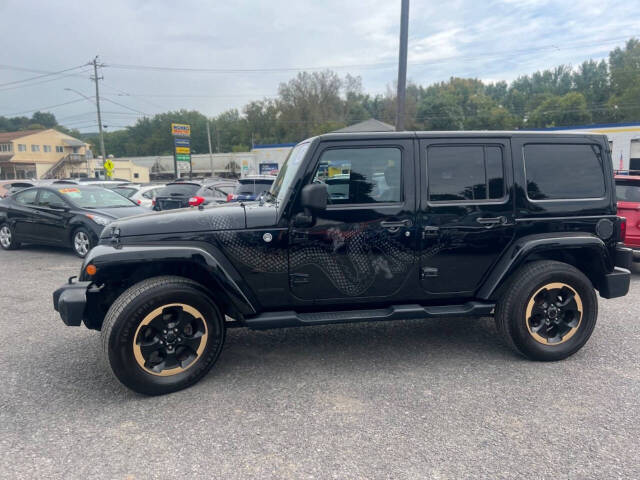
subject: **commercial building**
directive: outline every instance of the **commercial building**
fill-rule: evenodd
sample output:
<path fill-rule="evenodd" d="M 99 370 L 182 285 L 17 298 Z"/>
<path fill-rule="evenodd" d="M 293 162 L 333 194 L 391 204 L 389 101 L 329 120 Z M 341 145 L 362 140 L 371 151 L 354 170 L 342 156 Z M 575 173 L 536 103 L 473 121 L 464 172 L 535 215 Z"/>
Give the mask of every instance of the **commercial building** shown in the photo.
<path fill-rule="evenodd" d="M 583 133 L 594 133 L 607 135 L 611 147 L 613 166 L 615 170 L 627 170 L 640 171 L 640 123 L 627 123 L 625 124 L 606 124 L 550 128 L 545 130 L 556 131 L 561 131 Z"/>
<path fill-rule="evenodd" d="M 192 154 L 192 175 L 199 177 L 221 176 L 226 177 L 238 177 L 259 174 L 277 174 L 277 173 L 295 144 L 276 144 L 272 145 L 255 145 L 252 151 L 248 152 L 221 153 L 211 154 Z M 151 180 L 167 180 L 175 177 L 173 155 L 160 155 L 158 156 L 130 157 L 121 157 L 112 159 L 117 166 L 117 162 L 127 161 L 137 166 L 145 168 L 149 171 Z M 189 173 L 182 172 L 182 177 Z"/>

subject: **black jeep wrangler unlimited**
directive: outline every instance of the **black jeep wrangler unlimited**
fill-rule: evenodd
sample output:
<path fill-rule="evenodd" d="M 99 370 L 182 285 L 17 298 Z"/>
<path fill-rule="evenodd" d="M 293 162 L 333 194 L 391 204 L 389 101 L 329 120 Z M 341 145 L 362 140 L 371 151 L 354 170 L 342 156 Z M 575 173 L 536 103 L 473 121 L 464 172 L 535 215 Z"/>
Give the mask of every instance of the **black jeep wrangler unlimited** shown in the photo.
<path fill-rule="evenodd" d="M 494 316 L 498 331 L 515 350 L 531 359 L 551 361 L 569 357 L 584 345 L 594 329 L 598 311 L 596 289 L 604 299 L 626 295 L 630 282 L 631 251 L 620 244 L 623 219 L 616 216 L 615 188 L 608 142 L 605 136 L 511 132 L 402 132 L 359 134 L 327 134 L 304 141 L 293 149 L 269 193 L 258 202 L 176 210 L 117 220 L 105 228 L 99 243 L 86 257 L 78 280 L 74 278 L 54 293 L 54 305 L 66 324 L 101 330 L 105 355 L 119 381 L 144 394 L 162 394 L 188 387 L 203 377 L 218 359 L 228 327 L 262 329 L 335 323 L 435 317 Z"/>

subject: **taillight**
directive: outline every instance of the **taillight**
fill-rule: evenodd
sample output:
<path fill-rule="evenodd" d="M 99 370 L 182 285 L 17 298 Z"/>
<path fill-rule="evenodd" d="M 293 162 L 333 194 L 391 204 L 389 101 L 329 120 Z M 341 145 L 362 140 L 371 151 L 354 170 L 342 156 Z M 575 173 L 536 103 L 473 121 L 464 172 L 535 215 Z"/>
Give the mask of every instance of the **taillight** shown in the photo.
<path fill-rule="evenodd" d="M 142 203 L 142 202 L 139 198 L 137 201 L 138 206 L 139 205 L 143 204 Z"/>
<path fill-rule="evenodd" d="M 197 196 L 193 196 L 195 197 L 191 197 L 188 202 L 190 206 L 198 206 L 204 203 L 205 199 L 203 197 Z"/>
<path fill-rule="evenodd" d="M 156 206 L 156 201 L 154 198 L 152 201 L 152 206 Z"/>
<path fill-rule="evenodd" d="M 624 217 L 619 217 L 620 219 L 620 236 L 619 241 L 624 243 L 626 240 L 627 223 L 627 219 Z"/>
<path fill-rule="evenodd" d="M 234 196 L 234 194 L 230 193 L 227 196 L 227 202 L 231 202 L 233 200 Z"/>

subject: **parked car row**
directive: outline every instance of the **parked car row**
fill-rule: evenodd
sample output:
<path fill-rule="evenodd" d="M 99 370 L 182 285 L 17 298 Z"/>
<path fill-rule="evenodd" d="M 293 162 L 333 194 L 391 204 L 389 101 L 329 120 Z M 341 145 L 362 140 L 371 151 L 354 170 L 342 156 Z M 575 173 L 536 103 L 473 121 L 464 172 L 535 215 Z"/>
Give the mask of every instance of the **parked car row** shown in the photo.
<path fill-rule="evenodd" d="M 150 212 L 128 199 L 108 189 L 94 186 L 56 184 L 56 185 L 32 187 L 20 191 L 0 201 L 0 246 L 6 250 L 18 249 L 22 243 L 32 243 L 62 246 L 70 246 L 79 257 L 84 257 L 97 242 L 103 228 L 115 219 Z"/>
<path fill-rule="evenodd" d="M 254 201 L 270 189 L 275 177 L 271 176 L 261 176 L 256 175 L 242 178 L 238 180 L 220 179 L 188 180 L 179 180 L 168 184 L 157 192 L 153 209 L 157 211 L 168 210 L 193 206 L 202 206 L 240 201 Z"/>
<path fill-rule="evenodd" d="M 188 207 L 220 204 L 232 201 L 247 201 L 254 200 L 271 187 L 274 177 L 261 177 L 255 176 L 237 181 L 228 179 L 180 180 L 164 185 L 153 184 L 143 185 L 120 181 L 98 181 L 90 179 L 71 179 L 34 181 L 18 180 L 4 182 L 2 186 L 5 198 L 0 200 L 0 247 L 6 250 L 18 249 L 23 242 L 71 247 L 78 256 L 84 257 L 98 241 L 101 231 L 114 219 L 149 213 L 151 209 L 158 211 Z"/>

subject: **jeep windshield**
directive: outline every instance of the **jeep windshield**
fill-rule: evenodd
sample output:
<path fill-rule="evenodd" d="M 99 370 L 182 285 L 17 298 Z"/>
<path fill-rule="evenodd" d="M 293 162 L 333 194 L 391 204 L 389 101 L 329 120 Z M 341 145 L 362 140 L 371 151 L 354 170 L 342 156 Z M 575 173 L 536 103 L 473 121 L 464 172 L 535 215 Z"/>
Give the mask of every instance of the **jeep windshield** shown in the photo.
<path fill-rule="evenodd" d="M 285 161 L 275 181 L 274 181 L 270 190 L 270 197 L 275 199 L 277 203 L 281 203 L 284 199 L 288 192 L 305 155 L 311 143 L 307 142 L 298 145 L 294 147 Z"/>

